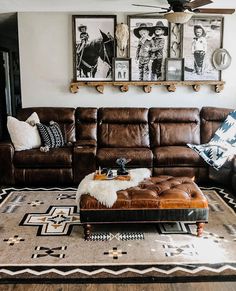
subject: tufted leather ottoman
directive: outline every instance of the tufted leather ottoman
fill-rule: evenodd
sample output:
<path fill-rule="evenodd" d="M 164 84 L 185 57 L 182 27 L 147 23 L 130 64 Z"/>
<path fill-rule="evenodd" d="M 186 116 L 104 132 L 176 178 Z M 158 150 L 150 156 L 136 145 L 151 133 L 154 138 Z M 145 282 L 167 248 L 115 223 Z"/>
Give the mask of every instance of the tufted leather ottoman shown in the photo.
<path fill-rule="evenodd" d="M 190 178 L 186 177 L 158 176 L 143 181 L 138 186 L 117 192 L 118 198 L 112 208 L 108 208 L 100 203 L 93 197 L 87 194 L 81 195 L 80 206 L 80 218 L 84 228 L 85 239 L 87 239 L 91 233 L 91 225 L 99 223 L 147 223 L 187 221 L 192 222 L 196 222 L 197 226 L 197 235 L 200 236 L 202 235 L 204 223 L 208 221 L 208 202 L 201 190 Z"/>

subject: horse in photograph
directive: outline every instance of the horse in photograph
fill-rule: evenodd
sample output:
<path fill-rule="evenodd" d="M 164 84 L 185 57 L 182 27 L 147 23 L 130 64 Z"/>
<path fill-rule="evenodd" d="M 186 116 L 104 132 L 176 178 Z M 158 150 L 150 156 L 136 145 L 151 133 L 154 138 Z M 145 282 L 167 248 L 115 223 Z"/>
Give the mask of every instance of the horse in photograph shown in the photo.
<path fill-rule="evenodd" d="M 77 70 L 79 74 L 80 77 L 84 77 L 89 78 L 87 77 L 95 78 L 98 68 L 98 62 L 99 58 L 104 62 L 108 63 L 109 68 L 106 75 L 106 78 L 111 74 L 112 70 L 112 59 L 114 56 L 114 38 L 108 34 L 105 33 L 100 30 L 101 36 L 103 37 L 96 39 L 95 39 L 85 45 L 81 51 L 76 53 L 77 61 Z"/>

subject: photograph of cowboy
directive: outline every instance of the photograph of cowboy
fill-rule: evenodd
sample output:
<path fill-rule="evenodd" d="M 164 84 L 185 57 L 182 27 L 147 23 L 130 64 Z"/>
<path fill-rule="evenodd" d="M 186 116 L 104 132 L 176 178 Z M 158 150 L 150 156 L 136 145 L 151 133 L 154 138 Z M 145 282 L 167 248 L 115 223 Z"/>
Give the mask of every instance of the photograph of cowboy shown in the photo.
<path fill-rule="evenodd" d="M 114 35 L 116 24 L 116 16 L 112 16 L 108 15 L 104 16 L 80 15 L 73 15 L 73 21 L 74 29 L 73 27 L 74 55 L 74 70 L 75 80 L 80 81 L 112 81 L 113 74 L 112 61 L 115 56 L 115 42 Z"/>
<path fill-rule="evenodd" d="M 185 80 L 220 80 L 220 73 L 214 66 L 212 61 L 212 57 L 215 50 L 222 47 L 222 40 L 223 18 L 218 16 L 216 17 L 192 17 L 188 23 L 184 24 L 183 33 L 183 56 L 185 60 L 185 72 L 184 74 Z"/>
<path fill-rule="evenodd" d="M 130 41 L 129 52 L 129 56 L 132 60 L 131 73 L 131 81 L 150 81 L 165 80 L 165 64 L 164 60 L 168 57 L 168 21 L 159 17 L 141 17 L 129 16 Z"/>
<path fill-rule="evenodd" d="M 201 25 L 195 25 L 193 28 L 194 32 L 194 36 L 195 35 L 192 42 L 192 51 L 194 58 L 194 72 L 198 75 L 202 75 L 203 73 L 204 62 L 205 56 L 207 52 L 207 42 L 206 35 L 205 31 Z"/>
<path fill-rule="evenodd" d="M 154 27 L 153 28 L 153 36 L 151 42 L 151 57 L 152 61 L 151 70 L 151 80 L 153 81 L 157 80 L 162 79 L 162 75 L 163 59 L 163 55 L 166 43 L 166 36 L 168 36 L 168 27 L 164 25 L 162 21 L 158 21 Z"/>

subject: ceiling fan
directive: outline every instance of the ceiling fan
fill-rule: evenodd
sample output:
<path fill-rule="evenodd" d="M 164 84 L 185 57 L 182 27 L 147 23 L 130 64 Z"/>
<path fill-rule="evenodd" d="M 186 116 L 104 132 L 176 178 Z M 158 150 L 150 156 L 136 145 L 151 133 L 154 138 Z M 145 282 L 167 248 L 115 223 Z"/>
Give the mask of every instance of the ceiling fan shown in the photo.
<path fill-rule="evenodd" d="M 201 7 L 212 3 L 214 2 L 211 0 L 192 0 L 194 1 L 188 0 L 167 0 L 169 7 L 163 7 L 151 5 L 139 4 L 131 4 L 134 6 L 144 7 L 155 8 L 162 10 L 148 13 L 144 13 L 142 14 L 147 14 L 164 13 L 164 18 L 168 19 L 170 22 L 179 23 L 184 23 L 188 21 L 191 17 L 192 15 L 196 13 L 219 14 L 233 14 L 235 11 L 235 9 L 223 8 L 203 8 Z"/>

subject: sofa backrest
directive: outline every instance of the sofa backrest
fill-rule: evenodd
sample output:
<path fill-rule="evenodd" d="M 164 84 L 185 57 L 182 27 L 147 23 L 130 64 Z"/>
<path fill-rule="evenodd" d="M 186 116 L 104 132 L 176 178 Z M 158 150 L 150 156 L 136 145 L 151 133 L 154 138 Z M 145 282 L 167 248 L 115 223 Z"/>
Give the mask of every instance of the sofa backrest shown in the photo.
<path fill-rule="evenodd" d="M 203 107 L 201 110 L 200 114 L 201 120 L 201 143 L 208 143 L 213 136 L 216 131 L 220 126 L 226 118 L 227 116 L 233 109 L 224 108 L 210 107 Z"/>
<path fill-rule="evenodd" d="M 85 141 L 89 141 L 91 140 L 96 142 L 97 140 L 97 108 L 87 107 L 81 107 L 77 108 L 75 113 L 76 131 L 76 140 Z"/>
<path fill-rule="evenodd" d="M 177 146 L 186 145 L 186 143 L 200 144 L 200 116 L 198 108 L 150 108 L 149 111 L 150 140 L 151 147 L 176 145 Z"/>
<path fill-rule="evenodd" d="M 49 124 L 49 122 L 53 120 L 59 124 L 65 138 L 66 143 L 67 142 L 75 142 L 75 109 L 73 108 L 59 107 L 28 107 L 30 108 L 25 108 L 21 109 L 17 112 L 17 116 L 16 116 L 19 120 L 24 121 L 35 111 L 38 115 L 41 123 L 45 124 Z"/>
<path fill-rule="evenodd" d="M 129 147 L 149 147 L 150 144 L 149 139 L 148 114 L 148 108 L 99 108 L 98 111 L 98 141 L 99 147 L 118 147 L 122 148 Z"/>

